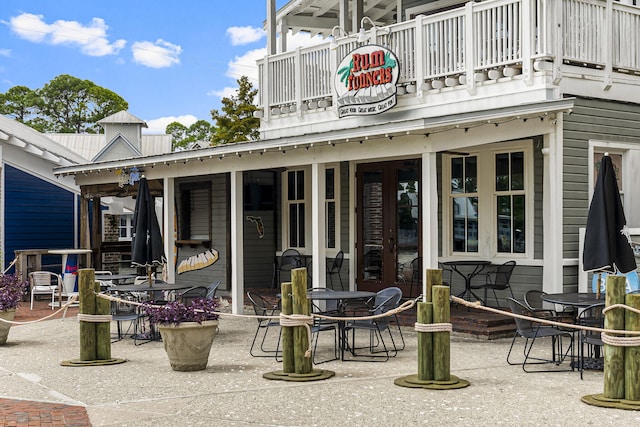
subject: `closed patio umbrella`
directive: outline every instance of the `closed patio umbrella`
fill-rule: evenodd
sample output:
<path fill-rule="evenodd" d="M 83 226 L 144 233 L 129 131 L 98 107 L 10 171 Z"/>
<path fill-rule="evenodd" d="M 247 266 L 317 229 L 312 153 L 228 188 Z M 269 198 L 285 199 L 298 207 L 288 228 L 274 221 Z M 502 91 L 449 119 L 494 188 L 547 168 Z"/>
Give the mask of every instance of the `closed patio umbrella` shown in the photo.
<path fill-rule="evenodd" d="M 132 264 L 136 266 L 146 267 L 149 278 L 149 285 L 152 286 L 152 276 L 151 267 L 160 266 L 166 263 L 166 258 L 164 253 L 162 236 L 155 212 L 155 205 L 154 200 L 150 192 L 146 178 L 142 177 L 139 182 L 138 192 L 135 207 L 133 223 L 132 252 Z"/>
<path fill-rule="evenodd" d="M 626 220 L 611 158 L 606 153 L 602 158 L 588 214 L 585 235 L 583 255 L 583 271 L 618 273 L 616 272 L 627 273 L 637 268 L 626 224 Z"/>

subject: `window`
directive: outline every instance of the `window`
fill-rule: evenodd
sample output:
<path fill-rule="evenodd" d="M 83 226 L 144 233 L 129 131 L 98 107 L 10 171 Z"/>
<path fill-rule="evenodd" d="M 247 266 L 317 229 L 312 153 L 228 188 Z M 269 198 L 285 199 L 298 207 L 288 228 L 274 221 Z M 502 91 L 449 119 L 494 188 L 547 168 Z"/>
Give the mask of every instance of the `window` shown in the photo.
<path fill-rule="evenodd" d="M 124 214 L 119 216 L 119 241 L 131 241 L 133 233 L 133 214 Z"/>
<path fill-rule="evenodd" d="M 326 226 L 326 248 L 336 249 L 336 239 L 337 235 L 336 224 L 337 219 L 336 216 L 336 169 L 332 167 L 325 169 L 325 204 Z"/>
<path fill-rule="evenodd" d="M 178 205 L 178 220 L 179 226 L 178 241 L 201 241 L 206 243 L 211 241 L 211 181 L 202 182 L 186 183 L 180 184 L 180 201 Z"/>
<path fill-rule="evenodd" d="M 289 248 L 295 248 L 304 251 L 310 239 L 311 227 L 311 219 L 312 211 L 308 209 L 311 205 L 312 187 L 309 168 L 297 170 L 289 170 L 283 174 L 283 233 L 282 237 L 284 249 Z M 340 164 L 329 164 L 325 166 L 324 173 L 321 177 L 324 181 L 325 193 L 320 195 L 324 200 L 325 228 L 325 247 L 329 254 L 335 254 L 339 246 L 340 228 L 340 202 Z"/>
<path fill-rule="evenodd" d="M 497 149 L 485 150 L 467 155 L 450 155 L 443 157 L 444 182 L 448 182 L 443 195 L 447 201 L 443 203 L 443 231 L 448 237 L 443 240 L 445 252 L 450 255 L 471 255 L 489 258 L 504 256 L 509 257 L 518 254 L 525 256 L 532 247 L 527 237 L 532 235 L 533 219 L 533 198 L 530 194 L 533 190 L 533 159 L 531 142 L 512 143 L 496 145 Z"/>
<path fill-rule="evenodd" d="M 303 170 L 287 171 L 287 196 L 286 201 L 287 207 L 289 228 L 288 239 L 288 246 L 292 248 L 301 248 L 305 246 L 305 174 Z"/>
<path fill-rule="evenodd" d="M 466 157 L 457 157 L 451 159 L 451 186 L 450 190 L 451 194 L 451 211 L 453 228 L 452 245 L 453 252 L 478 252 L 478 215 L 477 156 L 468 156 Z"/>
<path fill-rule="evenodd" d="M 525 213 L 526 209 L 524 187 L 524 152 L 514 152 L 512 153 L 500 153 L 495 155 L 495 189 L 497 232 L 496 240 L 498 253 L 525 253 Z"/>

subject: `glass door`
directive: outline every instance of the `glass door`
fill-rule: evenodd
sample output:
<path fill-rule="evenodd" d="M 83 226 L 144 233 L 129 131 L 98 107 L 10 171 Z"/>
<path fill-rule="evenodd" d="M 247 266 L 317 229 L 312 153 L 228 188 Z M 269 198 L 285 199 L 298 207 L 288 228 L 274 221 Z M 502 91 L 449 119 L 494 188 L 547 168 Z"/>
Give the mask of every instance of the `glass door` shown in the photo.
<path fill-rule="evenodd" d="M 406 160 L 389 162 L 359 165 L 357 170 L 358 190 L 358 207 L 357 211 L 358 225 L 357 248 L 358 260 L 357 273 L 358 289 L 376 291 L 389 286 L 400 286 L 407 295 L 412 278 L 411 261 L 420 255 L 420 219 L 419 214 L 420 160 Z"/>

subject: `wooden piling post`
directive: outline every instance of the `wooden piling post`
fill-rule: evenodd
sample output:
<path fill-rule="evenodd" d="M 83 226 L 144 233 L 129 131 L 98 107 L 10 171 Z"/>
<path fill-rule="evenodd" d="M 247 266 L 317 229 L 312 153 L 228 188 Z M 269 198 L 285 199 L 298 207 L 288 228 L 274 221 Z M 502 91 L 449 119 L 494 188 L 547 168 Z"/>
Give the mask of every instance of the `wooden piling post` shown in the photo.
<path fill-rule="evenodd" d="M 306 268 L 299 268 L 291 270 L 292 288 L 293 314 L 310 315 L 310 302 L 307 297 L 307 275 Z M 311 372 L 312 368 L 312 357 L 304 357 L 309 345 L 309 336 L 306 326 L 296 326 L 293 328 L 294 348 L 294 361 L 296 374 L 307 374 Z"/>
<path fill-rule="evenodd" d="M 625 396 L 625 376 L 624 347 L 615 346 L 604 344 L 604 389 L 603 394 L 605 398 L 612 399 L 623 399 Z M 606 307 L 616 304 L 624 304 L 625 300 L 626 284 L 626 278 L 623 276 L 617 276 L 608 274 L 606 284 Z M 625 330 L 625 314 L 623 310 L 617 309 L 606 312 L 604 328 L 606 329 Z"/>
<path fill-rule="evenodd" d="M 294 354 L 294 346 L 293 329 L 289 327 L 281 327 L 282 348 L 283 368 L 283 373 L 295 373 Z M 292 289 L 292 285 L 289 281 L 281 284 L 281 310 L 283 314 L 288 315 L 293 314 Z"/>
<path fill-rule="evenodd" d="M 417 342 L 418 346 L 418 380 L 434 380 L 433 348 L 433 332 L 418 332 Z M 433 324 L 433 302 L 417 302 L 417 322 L 423 324 Z"/>
<path fill-rule="evenodd" d="M 624 357 L 625 369 L 625 399 L 628 401 L 640 401 L 640 346 L 624 347 L 625 353 Z M 625 310 L 625 330 L 630 331 L 640 331 L 640 314 L 634 312 L 630 310 Z M 640 294 L 626 294 L 626 305 L 632 308 L 640 309 Z"/>
<path fill-rule="evenodd" d="M 79 298 L 80 302 L 79 311 L 82 314 L 92 315 L 95 314 L 96 306 L 94 291 L 95 278 L 93 269 L 82 269 L 78 271 L 78 280 Z M 84 321 L 80 321 L 79 327 L 80 331 L 80 361 L 91 361 L 97 359 L 96 344 L 96 323 Z"/>
<path fill-rule="evenodd" d="M 433 332 L 433 339 L 434 380 L 439 381 L 450 381 L 450 332 Z M 450 294 L 450 290 L 448 286 L 434 285 L 432 289 L 433 301 L 433 323 L 450 323 L 450 305 L 449 300 Z"/>
<path fill-rule="evenodd" d="M 96 360 L 106 360 L 111 359 L 111 325 L 109 321 L 96 323 Z M 110 306 L 111 304 L 109 300 L 103 298 L 99 298 L 94 295 L 96 303 L 96 315 L 109 315 L 111 312 Z M 100 293 L 100 283 L 94 281 L 94 289 L 96 293 Z"/>

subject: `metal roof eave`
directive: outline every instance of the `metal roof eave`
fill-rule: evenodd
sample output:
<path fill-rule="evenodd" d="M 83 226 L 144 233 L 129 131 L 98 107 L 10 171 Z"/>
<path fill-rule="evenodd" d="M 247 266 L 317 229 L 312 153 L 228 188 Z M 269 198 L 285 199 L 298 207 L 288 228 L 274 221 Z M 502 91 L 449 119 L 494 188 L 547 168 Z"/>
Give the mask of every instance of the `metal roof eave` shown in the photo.
<path fill-rule="evenodd" d="M 357 141 L 362 139 L 418 133 L 441 128 L 503 119 L 511 117 L 534 117 L 545 113 L 560 112 L 570 112 L 574 106 L 575 97 L 517 105 L 488 110 L 463 113 L 447 116 L 391 121 L 366 128 L 360 127 L 344 129 L 328 132 L 322 132 L 265 140 L 239 142 L 198 149 L 124 159 L 54 168 L 54 175 L 71 175 L 101 171 L 109 169 L 153 166 L 159 164 L 168 164 L 202 159 L 264 151 L 280 150 L 300 145 L 306 145 L 329 141 L 336 142 Z"/>

